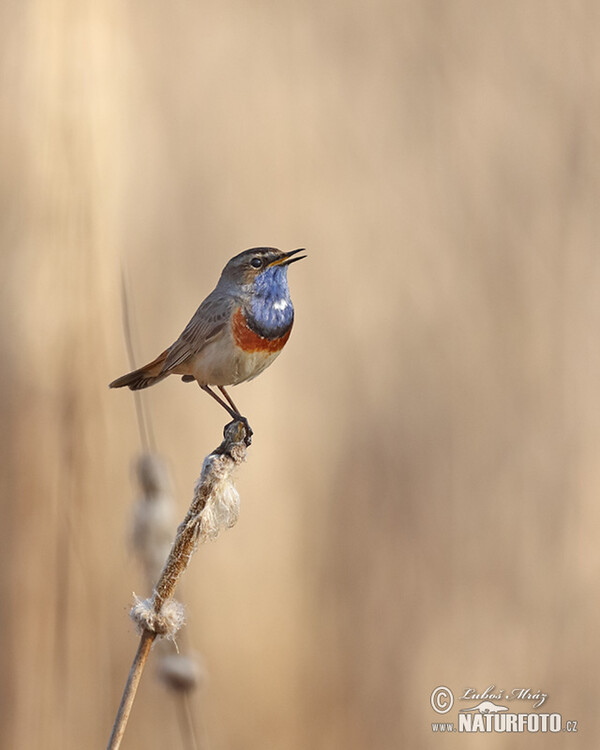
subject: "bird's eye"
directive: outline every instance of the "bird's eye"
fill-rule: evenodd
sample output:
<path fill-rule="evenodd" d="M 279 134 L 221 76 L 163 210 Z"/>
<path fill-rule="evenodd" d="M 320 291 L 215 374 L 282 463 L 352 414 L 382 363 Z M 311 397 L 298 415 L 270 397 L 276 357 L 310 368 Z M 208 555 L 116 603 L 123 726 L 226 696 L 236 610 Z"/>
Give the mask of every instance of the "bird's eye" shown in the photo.
<path fill-rule="evenodd" d="M 255 257 L 250 262 L 251 266 L 258 269 L 259 268 L 263 265 L 263 261 L 261 258 Z"/>

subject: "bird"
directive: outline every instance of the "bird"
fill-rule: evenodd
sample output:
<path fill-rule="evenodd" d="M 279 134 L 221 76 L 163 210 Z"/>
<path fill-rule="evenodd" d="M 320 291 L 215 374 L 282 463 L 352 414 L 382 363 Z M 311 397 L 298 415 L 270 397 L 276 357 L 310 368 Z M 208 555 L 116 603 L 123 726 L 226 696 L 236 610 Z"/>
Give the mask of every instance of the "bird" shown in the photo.
<path fill-rule="evenodd" d="M 127 387 L 133 391 L 141 390 L 156 384 L 172 374 L 180 375 L 184 382 L 197 382 L 199 386 L 222 406 L 234 420 L 243 421 L 249 436 L 253 434 L 247 422 L 224 387 L 252 380 L 273 363 L 289 339 L 294 320 L 294 310 L 289 291 L 287 276 L 288 267 L 293 263 L 306 257 L 304 247 L 287 252 L 272 247 L 257 247 L 246 250 L 231 258 L 224 268 L 215 289 L 202 302 L 177 340 L 151 362 L 116 379 L 109 384 L 110 388 Z M 210 386 L 216 386 L 222 395 L 218 395 Z"/>

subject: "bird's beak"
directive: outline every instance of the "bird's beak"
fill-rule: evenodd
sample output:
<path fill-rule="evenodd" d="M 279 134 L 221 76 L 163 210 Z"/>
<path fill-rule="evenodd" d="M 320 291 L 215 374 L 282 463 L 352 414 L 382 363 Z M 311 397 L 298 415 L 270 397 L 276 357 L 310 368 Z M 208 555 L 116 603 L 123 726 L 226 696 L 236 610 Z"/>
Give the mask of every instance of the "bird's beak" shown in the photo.
<path fill-rule="evenodd" d="M 269 267 L 280 265 L 284 265 L 286 266 L 297 261 L 307 257 L 306 255 L 296 256 L 296 254 L 301 252 L 305 252 L 305 248 L 300 248 L 284 254 L 280 257 L 270 263 Z"/>

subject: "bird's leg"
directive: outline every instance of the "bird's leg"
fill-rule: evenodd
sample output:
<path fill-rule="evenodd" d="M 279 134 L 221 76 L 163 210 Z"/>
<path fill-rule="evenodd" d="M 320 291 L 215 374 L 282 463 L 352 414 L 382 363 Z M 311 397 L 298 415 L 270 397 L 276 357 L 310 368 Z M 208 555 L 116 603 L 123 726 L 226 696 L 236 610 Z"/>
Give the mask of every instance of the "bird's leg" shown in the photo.
<path fill-rule="evenodd" d="M 249 446 L 253 432 L 248 422 L 247 418 L 241 415 L 226 392 L 224 394 L 231 405 L 231 406 L 227 403 L 219 396 L 207 385 L 200 385 L 201 389 L 205 391 L 223 407 L 230 415 L 234 421 L 240 421 L 245 425 L 247 437 L 246 441 Z M 219 388 L 224 391 L 220 386 Z"/>
<path fill-rule="evenodd" d="M 217 386 L 229 404 L 234 410 L 237 414 L 241 416 L 241 414 L 239 410 L 229 395 L 224 386 Z"/>
<path fill-rule="evenodd" d="M 241 416 L 235 407 L 232 408 L 207 385 L 200 385 L 201 389 L 208 393 L 211 397 L 217 401 L 229 414 L 232 418 L 236 419 L 241 417 Z"/>
<path fill-rule="evenodd" d="M 250 426 L 246 417 L 243 416 L 234 402 L 226 390 L 224 386 L 218 386 L 219 389 L 236 413 L 238 417 L 235 417 L 243 422 L 246 428 L 249 437 L 252 437 L 253 431 Z"/>

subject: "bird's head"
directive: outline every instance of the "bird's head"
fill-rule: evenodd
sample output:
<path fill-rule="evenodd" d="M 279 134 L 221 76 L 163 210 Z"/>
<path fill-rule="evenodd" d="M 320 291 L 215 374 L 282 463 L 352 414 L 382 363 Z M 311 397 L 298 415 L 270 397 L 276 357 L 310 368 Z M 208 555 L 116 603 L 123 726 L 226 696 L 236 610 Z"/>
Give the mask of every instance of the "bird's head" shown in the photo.
<path fill-rule="evenodd" d="M 285 281 L 287 274 L 287 266 L 307 256 L 297 254 L 305 251 L 301 248 L 286 253 L 276 248 L 260 247 L 247 250 L 233 257 L 226 265 L 221 276 L 221 283 L 249 286 L 260 280 L 265 281 L 272 279 L 274 283 Z"/>

